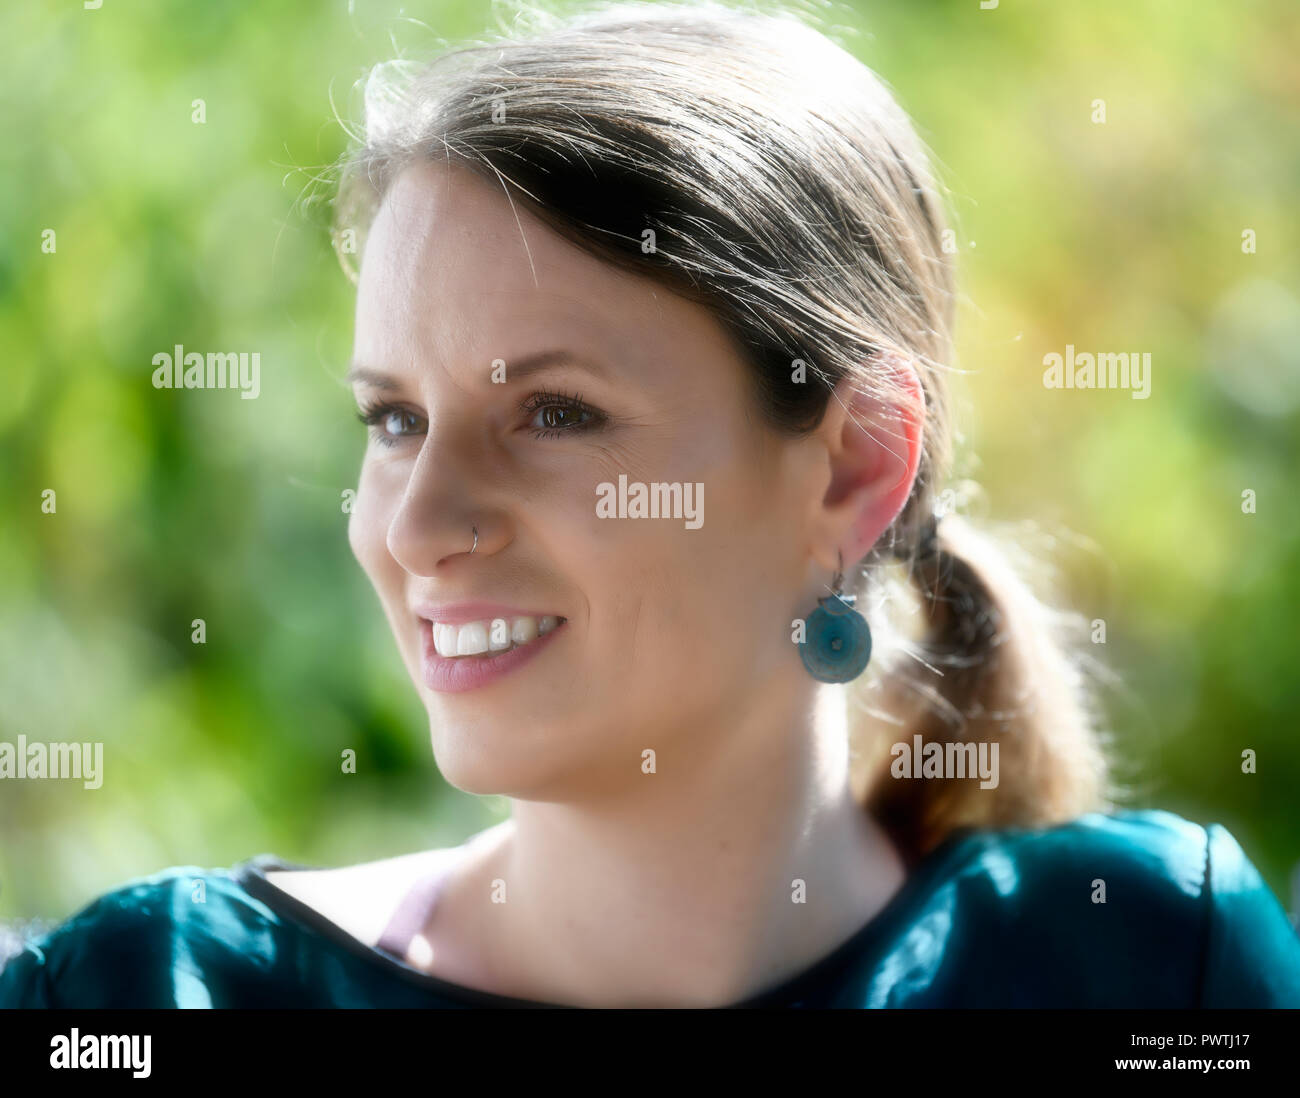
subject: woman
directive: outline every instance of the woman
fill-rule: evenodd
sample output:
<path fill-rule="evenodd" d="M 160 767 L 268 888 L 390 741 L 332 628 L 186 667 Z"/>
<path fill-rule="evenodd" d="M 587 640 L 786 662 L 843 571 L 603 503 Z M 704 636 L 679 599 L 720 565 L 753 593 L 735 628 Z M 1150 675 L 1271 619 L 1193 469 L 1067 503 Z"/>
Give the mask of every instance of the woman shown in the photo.
<path fill-rule="evenodd" d="M 512 816 L 457 848 L 320 870 L 261 856 L 226 871 L 177 867 L 110 893 L 17 956 L 0 979 L 0 1004 L 43 1006 L 1300 1006 L 1300 946 L 1280 906 L 1229 833 L 1160 812 L 1113 812 L 1092 706 L 1057 624 L 987 540 L 943 505 L 953 430 L 946 387 L 954 292 L 937 189 L 913 129 L 877 79 L 847 53 L 796 20 L 703 7 L 621 6 L 458 52 L 394 83 L 381 68 L 367 90 L 367 138 L 343 172 L 337 239 L 345 264 L 361 242 L 352 387 L 370 435 L 349 534 L 428 714 L 437 766 L 461 790 L 510 796 Z"/>

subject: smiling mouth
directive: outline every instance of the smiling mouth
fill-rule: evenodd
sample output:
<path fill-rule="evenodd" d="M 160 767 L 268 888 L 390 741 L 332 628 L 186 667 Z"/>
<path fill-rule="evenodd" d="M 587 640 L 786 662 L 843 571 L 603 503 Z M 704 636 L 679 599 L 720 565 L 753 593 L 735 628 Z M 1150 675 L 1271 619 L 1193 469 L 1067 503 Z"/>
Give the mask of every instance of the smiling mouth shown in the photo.
<path fill-rule="evenodd" d="M 523 616 L 511 618 L 497 618 L 456 624 L 431 622 L 434 648 L 438 656 L 448 659 L 465 659 L 488 658 L 534 643 L 567 621 L 564 617 L 548 615 L 539 617 Z"/>

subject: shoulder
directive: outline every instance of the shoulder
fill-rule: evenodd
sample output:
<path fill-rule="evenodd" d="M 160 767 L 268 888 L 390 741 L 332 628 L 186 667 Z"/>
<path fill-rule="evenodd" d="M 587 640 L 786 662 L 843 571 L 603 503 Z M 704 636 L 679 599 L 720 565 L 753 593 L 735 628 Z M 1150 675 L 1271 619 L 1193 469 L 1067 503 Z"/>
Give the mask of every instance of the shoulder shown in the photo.
<path fill-rule="evenodd" d="M 1001 972 L 1008 997 L 1025 1006 L 1051 996 L 1063 1005 L 1266 1006 L 1300 1005 L 1300 942 L 1285 913 L 1233 836 L 1219 824 L 1202 826 L 1165 811 L 1129 811 L 1088 815 L 1052 828 L 969 832 L 953 845 L 943 887 L 954 911 L 1003 948 L 1002 957 L 1014 970 Z"/>
<path fill-rule="evenodd" d="M 1204 987 L 1207 1007 L 1300 1007 L 1300 933 L 1233 836 L 1221 826 L 1213 824 L 1208 827 L 1209 848 L 1207 889 L 1211 898 Z"/>
<path fill-rule="evenodd" d="M 1095 905 L 1139 900 L 1172 915 L 1182 911 L 1196 911 L 1205 895 L 1208 871 L 1209 845 L 1207 829 L 1166 811 L 1135 811 L 1110 814 L 1092 813 L 1060 825 L 1039 829 L 1015 829 L 978 833 L 966 844 L 964 872 L 993 878 L 1014 868 L 1020 883 L 1034 894 L 1063 897 L 1063 893 L 1080 893 Z"/>
<path fill-rule="evenodd" d="M 272 886 L 324 917 L 364 944 L 374 946 L 379 940 L 393 912 L 415 882 L 448 852 L 440 849 L 412 853 L 372 862 L 329 868 L 266 869 L 263 876 Z"/>
<path fill-rule="evenodd" d="M 93 900 L 59 925 L 25 942 L 0 972 L 0 1007 L 152 1007 L 213 1005 L 210 988 L 224 986 L 271 964 L 275 915 L 240 885 L 234 869 L 207 869 L 194 866 L 178 866 L 133 879 Z"/>

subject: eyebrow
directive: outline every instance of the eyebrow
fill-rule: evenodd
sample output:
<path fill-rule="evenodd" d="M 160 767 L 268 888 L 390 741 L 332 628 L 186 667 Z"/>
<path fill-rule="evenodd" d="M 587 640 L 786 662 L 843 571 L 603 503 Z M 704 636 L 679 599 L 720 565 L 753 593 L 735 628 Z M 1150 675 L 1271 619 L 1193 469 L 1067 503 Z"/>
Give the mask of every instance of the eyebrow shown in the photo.
<path fill-rule="evenodd" d="M 535 373 L 558 367 L 577 368 L 601 378 L 609 378 L 609 370 L 602 363 L 563 349 L 555 349 L 525 355 L 513 361 L 504 358 L 507 383 L 521 380 Z M 377 369 L 354 363 L 344 377 L 347 384 L 363 383 L 384 391 L 393 391 L 401 388 L 401 384 L 396 376 Z M 486 364 L 485 373 L 491 374 L 493 359 Z"/>

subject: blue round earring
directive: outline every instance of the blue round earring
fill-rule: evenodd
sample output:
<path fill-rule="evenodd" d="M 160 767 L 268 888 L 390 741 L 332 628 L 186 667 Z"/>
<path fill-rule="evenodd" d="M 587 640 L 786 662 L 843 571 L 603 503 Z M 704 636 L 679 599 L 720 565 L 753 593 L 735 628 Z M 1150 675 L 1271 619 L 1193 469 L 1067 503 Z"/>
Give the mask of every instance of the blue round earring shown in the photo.
<path fill-rule="evenodd" d="M 800 653 L 804 666 L 815 680 L 830 683 L 842 683 L 850 681 L 860 675 L 870 660 L 872 641 L 869 626 L 862 614 L 854 609 L 855 596 L 842 594 L 842 553 L 839 568 L 832 582 L 833 595 L 819 600 L 819 608 L 809 616 L 806 626 L 806 637 L 800 645 Z"/>

